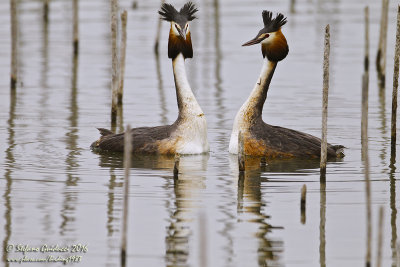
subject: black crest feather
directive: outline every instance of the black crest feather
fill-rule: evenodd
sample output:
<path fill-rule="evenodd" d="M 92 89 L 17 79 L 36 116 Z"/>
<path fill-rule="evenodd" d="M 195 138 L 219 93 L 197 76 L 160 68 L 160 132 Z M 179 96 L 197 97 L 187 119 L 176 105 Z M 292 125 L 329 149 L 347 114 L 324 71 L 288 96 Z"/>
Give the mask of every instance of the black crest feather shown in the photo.
<path fill-rule="evenodd" d="M 179 13 L 184 16 L 186 16 L 188 21 L 191 21 L 197 18 L 197 17 L 193 15 L 198 11 L 198 10 L 192 2 L 188 2 L 182 7 Z"/>
<path fill-rule="evenodd" d="M 188 2 L 181 8 L 179 12 L 171 4 L 165 3 L 162 4 L 161 9 L 158 13 L 161 15 L 161 19 L 168 21 L 173 21 L 179 23 L 190 21 L 191 21 L 197 18 L 193 15 L 199 10 L 196 7 L 192 2 Z"/>
<path fill-rule="evenodd" d="M 157 12 L 161 15 L 161 19 L 168 21 L 174 21 L 174 20 L 178 15 L 179 14 L 177 10 L 170 4 L 166 3 L 163 3 L 161 7 L 161 10 Z"/>
<path fill-rule="evenodd" d="M 283 14 L 279 13 L 277 14 L 275 18 L 272 18 L 272 12 L 265 10 L 262 13 L 263 20 L 265 28 L 265 32 L 273 32 L 278 31 L 281 27 L 287 23 L 287 19 Z"/>

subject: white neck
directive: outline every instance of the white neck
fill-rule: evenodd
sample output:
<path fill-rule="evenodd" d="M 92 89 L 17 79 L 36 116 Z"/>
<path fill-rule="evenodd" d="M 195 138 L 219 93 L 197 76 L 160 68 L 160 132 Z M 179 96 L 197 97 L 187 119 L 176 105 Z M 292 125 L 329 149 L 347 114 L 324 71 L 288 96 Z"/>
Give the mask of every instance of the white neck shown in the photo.
<path fill-rule="evenodd" d="M 244 133 L 248 132 L 251 125 L 257 120 L 262 119 L 262 111 L 264 103 L 266 99 L 269 86 L 271 80 L 275 70 L 277 63 L 270 61 L 265 57 L 262 69 L 259 77 L 250 95 L 246 101 L 242 106 L 238 112 L 235 118 L 232 131 L 229 148 L 229 152 L 234 154 L 238 154 L 238 134 L 240 130 Z"/>
<path fill-rule="evenodd" d="M 179 116 L 182 117 L 193 116 L 197 116 L 203 114 L 203 112 L 196 99 L 188 82 L 184 62 L 186 61 L 181 53 L 175 58 L 174 58 L 172 62 L 176 89 L 177 99 L 179 112 Z"/>
<path fill-rule="evenodd" d="M 269 61 L 265 56 L 263 65 L 261 71 L 260 75 L 250 95 L 246 101 L 242 106 L 240 110 L 241 111 L 251 114 L 252 119 L 256 118 L 261 117 L 262 113 L 263 106 L 265 102 L 271 79 L 276 67 L 276 62 Z"/>

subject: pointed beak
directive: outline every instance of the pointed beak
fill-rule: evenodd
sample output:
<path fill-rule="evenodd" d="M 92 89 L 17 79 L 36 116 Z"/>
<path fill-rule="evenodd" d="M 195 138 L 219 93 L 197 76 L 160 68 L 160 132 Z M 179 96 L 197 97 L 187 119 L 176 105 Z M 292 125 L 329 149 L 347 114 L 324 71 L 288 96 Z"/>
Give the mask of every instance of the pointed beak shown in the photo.
<path fill-rule="evenodd" d="M 186 29 L 185 28 L 181 30 L 179 30 L 180 37 L 181 36 L 185 41 L 186 39 Z"/>
<path fill-rule="evenodd" d="M 261 42 L 266 38 L 269 37 L 269 34 L 265 34 L 264 36 L 257 35 L 255 38 L 243 44 L 242 46 L 248 46 L 260 43 Z"/>
<path fill-rule="evenodd" d="M 260 43 L 262 40 L 258 38 L 254 38 L 256 39 L 253 39 L 241 45 L 244 46 L 249 46 Z"/>

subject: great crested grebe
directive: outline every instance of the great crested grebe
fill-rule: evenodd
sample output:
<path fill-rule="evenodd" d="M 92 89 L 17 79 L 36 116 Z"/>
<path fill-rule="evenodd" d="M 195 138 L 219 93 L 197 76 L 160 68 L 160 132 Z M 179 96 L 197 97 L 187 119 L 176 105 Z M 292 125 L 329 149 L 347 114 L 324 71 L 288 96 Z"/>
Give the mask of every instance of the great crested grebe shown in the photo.
<path fill-rule="evenodd" d="M 193 3 L 188 2 L 181 8 L 179 12 L 170 4 L 164 3 L 158 13 L 161 15 L 161 19 L 171 22 L 168 46 L 168 57 L 172 59 L 172 63 L 175 83 L 179 114 L 177 120 L 171 125 L 152 127 L 145 127 L 135 128 L 131 130 L 132 135 L 133 153 L 170 154 L 197 154 L 204 153 L 209 151 L 209 146 L 207 138 L 207 124 L 204 114 L 195 97 L 192 91 L 187 78 L 184 64 L 186 58 L 192 58 L 193 54 L 190 31 L 188 23 L 196 18 L 194 15 L 198 10 Z M 105 129 L 99 128 L 101 136 L 98 140 L 92 143 L 91 147 L 96 151 L 123 151 L 124 147 L 124 133 L 117 134 Z"/>
<path fill-rule="evenodd" d="M 288 45 L 285 37 L 281 31 L 281 27 L 287 22 L 285 17 L 279 13 L 272 19 L 272 12 L 264 10 L 262 14 L 264 25 L 255 38 L 242 45 L 248 46 L 260 43 L 264 62 L 260 75 L 249 97 L 239 110 L 235 118 L 229 146 L 229 152 L 233 154 L 238 154 L 238 134 L 242 131 L 244 143 L 244 151 L 246 155 L 261 156 L 268 158 L 316 158 L 320 157 L 321 145 L 321 140 L 314 136 L 294 130 L 267 124 L 262 120 L 262 112 L 271 80 L 278 62 L 284 59 L 287 55 L 289 51 Z M 343 157 L 343 146 L 328 144 L 328 158 Z"/>

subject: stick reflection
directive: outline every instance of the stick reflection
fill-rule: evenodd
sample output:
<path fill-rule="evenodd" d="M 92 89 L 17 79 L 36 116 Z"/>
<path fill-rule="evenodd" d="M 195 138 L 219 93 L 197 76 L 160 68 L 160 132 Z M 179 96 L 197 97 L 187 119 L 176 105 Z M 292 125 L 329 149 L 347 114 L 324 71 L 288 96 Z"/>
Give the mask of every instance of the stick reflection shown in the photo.
<path fill-rule="evenodd" d="M 74 229 L 70 225 L 75 219 L 75 213 L 77 198 L 76 190 L 69 190 L 73 187 L 76 187 L 80 179 L 74 172 L 79 167 L 78 158 L 80 151 L 78 147 L 78 118 L 79 110 L 77 102 L 78 88 L 77 89 L 78 60 L 78 56 L 73 56 L 71 87 L 70 110 L 70 115 L 68 119 L 70 123 L 69 131 L 66 135 L 66 143 L 69 151 L 66 160 L 66 170 L 67 178 L 65 182 L 65 187 L 63 205 L 61 212 L 62 221 L 60 227 L 60 235 L 66 235 Z"/>
<path fill-rule="evenodd" d="M 257 239 L 257 248 L 258 265 L 261 266 L 279 265 L 279 257 L 283 250 L 283 241 L 272 240 L 268 238 L 268 234 L 274 229 L 281 228 L 279 227 L 275 227 L 266 222 L 270 219 L 269 215 L 265 214 L 266 206 L 266 201 L 262 199 L 261 184 L 268 182 L 267 178 L 263 178 L 261 174 L 265 169 L 260 168 L 260 158 L 247 158 L 245 162 L 246 168 L 246 172 L 239 172 L 238 187 L 238 216 L 242 218 L 242 215 L 248 215 L 251 217 L 247 221 L 258 226 L 257 231 L 253 234 Z"/>
<path fill-rule="evenodd" d="M 174 202 L 174 210 L 171 214 L 169 227 L 167 227 L 166 242 L 166 262 L 167 266 L 188 266 L 189 251 L 189 247 L 193 231 L 191 227 L 197 216 L 200 202 L 199 192 L 205 188 L 205 181 L 206 177 L 202 175 L 206 171 L 209 155 L 200 155 L 196 156 L 181 157 L 179 165 L 179 174 L 177 179 L 174 179 L 174 184 L 173 188 L 175 201 Z M 205 233 L 199 233 L 204 235 Z"/>

